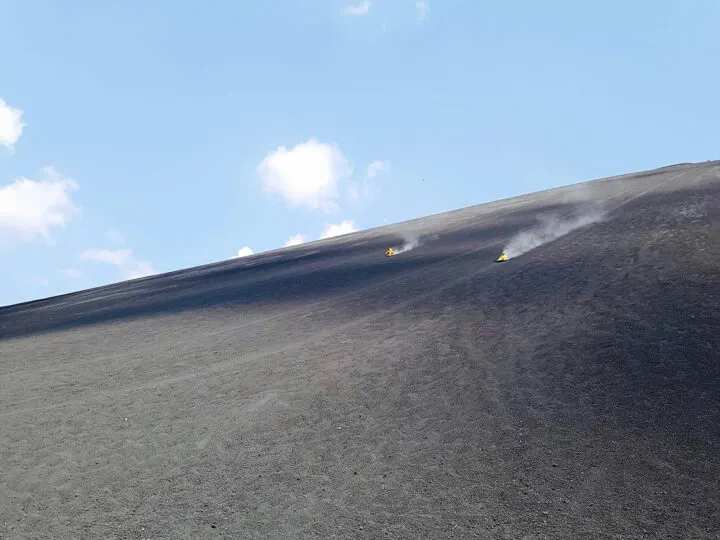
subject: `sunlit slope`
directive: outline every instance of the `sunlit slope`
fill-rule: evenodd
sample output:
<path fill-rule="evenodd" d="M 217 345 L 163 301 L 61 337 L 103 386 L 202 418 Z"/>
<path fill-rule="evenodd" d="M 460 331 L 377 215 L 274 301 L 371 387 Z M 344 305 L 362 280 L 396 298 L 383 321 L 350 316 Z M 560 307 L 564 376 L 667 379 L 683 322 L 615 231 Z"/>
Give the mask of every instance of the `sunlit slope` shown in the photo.
<path fill-rule="evenodd" d="M 468 538 L 711 538 L 719 535 L 720 423 L 720 162 L 683 165 L 556 189 L 255 256 L 0 309 L 0 448 L 5 466 L 0 491 L 0 529 L 7 537 L 248 538 Z M 387 259 L 383 251 L 409 243 L 414 248 Z M 493 262 L 504 249 L 512 254 L 508 263 Z"/>

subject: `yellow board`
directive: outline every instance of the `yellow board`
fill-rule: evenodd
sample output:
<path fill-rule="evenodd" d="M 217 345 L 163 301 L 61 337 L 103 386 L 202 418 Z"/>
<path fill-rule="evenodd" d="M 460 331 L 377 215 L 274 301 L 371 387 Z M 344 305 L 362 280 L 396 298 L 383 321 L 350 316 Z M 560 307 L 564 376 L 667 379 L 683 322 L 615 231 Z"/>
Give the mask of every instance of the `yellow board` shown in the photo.
<path fill-rule="evenodd" d="M 503 252 L 496 260 L 496 262 L 504 262 L 508 260 L 509 260 L 506 254 L 506 253 Z"/>
<path fill-rule="evenodd" d="M 395 253 L 393 248 L 391 247 L 386 250 L 385 255 L 389 257 L 394 255 Z"/>

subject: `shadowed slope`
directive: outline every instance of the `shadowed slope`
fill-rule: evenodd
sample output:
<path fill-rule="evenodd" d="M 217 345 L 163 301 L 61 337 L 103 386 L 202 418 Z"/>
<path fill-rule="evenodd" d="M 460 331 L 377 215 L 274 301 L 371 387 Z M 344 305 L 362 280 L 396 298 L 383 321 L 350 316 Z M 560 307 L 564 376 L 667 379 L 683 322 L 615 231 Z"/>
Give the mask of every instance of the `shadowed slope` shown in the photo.
<path fill-rule="evenodd" d="M 281 251 L 0 309 L 1 450 L 6 467 L 0 490 L 0 525 L 7 536 L 155 538 L 295 538 L 299 537 L 376 538 L 718 538 L 717 514 L 720 510 L 720 313 L 720 170 L 717 163 L 678 166 L 543 192 Z M 578 215 L 600 208 L 606 217 L 500 265 L 492 262 L 513 234 L 532 227 L 539 215 Z M 417 249 L 386 260 L 383 249 L 404 236 L 423 238 Z"/>

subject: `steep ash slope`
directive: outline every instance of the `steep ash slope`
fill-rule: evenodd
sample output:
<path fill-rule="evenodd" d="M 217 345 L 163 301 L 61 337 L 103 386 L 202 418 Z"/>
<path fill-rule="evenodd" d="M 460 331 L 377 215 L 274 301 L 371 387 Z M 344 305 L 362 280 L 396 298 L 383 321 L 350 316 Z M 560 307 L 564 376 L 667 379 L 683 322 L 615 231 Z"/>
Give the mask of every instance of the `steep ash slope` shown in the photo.
<path fill-rule="evenodd" d="M 0 450 L 3 460 L 0 493 L 0 537 L 174 538 L 719 538 L 720 498 L 720 162 L 677 166 L 552 190 L 279 251 L 0 309 Z M 538 238 L 538 221 L 552 231 L 578 220 L 585 225 L 504 263 L 492 262 L 517 232 Z M 386 259 L 383 250 L 406 239 L 420 239 L 416 249 Z"/>

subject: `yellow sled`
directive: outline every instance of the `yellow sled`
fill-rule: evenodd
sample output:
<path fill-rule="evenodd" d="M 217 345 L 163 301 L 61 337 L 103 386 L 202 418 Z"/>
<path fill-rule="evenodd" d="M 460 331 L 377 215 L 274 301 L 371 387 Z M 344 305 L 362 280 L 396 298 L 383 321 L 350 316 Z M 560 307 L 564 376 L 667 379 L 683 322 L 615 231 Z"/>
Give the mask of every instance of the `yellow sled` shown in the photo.
<path fill-rule="evenodd" d="M 509 260 L 506 254 L 506 253 L 503 252 L 496 260 L 495 262 L 505 262 Z"/>
<path fill-rule="evenodd" d="M 385 253 L 385 256 L 390 257 L 394 255 L 395 253 L 394 249 L 391 247 L 387 249 Z"/>

